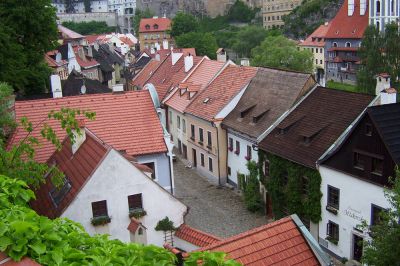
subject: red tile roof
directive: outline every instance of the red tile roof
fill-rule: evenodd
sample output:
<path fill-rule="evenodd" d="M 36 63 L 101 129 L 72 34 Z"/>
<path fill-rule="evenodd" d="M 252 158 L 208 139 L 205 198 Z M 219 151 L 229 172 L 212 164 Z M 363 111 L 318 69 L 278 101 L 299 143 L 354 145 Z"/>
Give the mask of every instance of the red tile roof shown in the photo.
<path fill-rule="evenodd" d="M 158 67 L 160 64 L 160 62 L 155 60 L 150 60 L 147 65 L 136 75 L 132 81 L 132 83 L 134 86 L 138 86 L 139 88 L 143 88 L 143 87 L 147 82 L 147 81 Z"/>
<path fill-rule="evenodd" d="M 368 26 L 369 9 L 367 5 L 366 11 L 364 15 L 360 15 L 360 0 L 354 0 L 354 12 L 352 16 L 348 16 L 348 0 L 345 0 L 343 4 L 334 18 L 332 19 L 330 27 L 326 34 L 326 38 L 337 39 L 341 38 L 348 39 L 362 39 L 365 30 Z"/>
<path fill-rule="evenodd" d="M 131 47 L 133 47 L 135 44 L 130 38 L 126 37 L 122 37 L 124 36 L 118 38 L 124 43 Z"/>
<path fill-rule="evenodd" d="M 69 39 L 80 39 L 84 38 L 84 36 L 63 26 L 59 24 L 58 26 L 57 24 L 58 30 L 58 31 L 62 33 L 63 37 Z"/>
<path fill-rule="evenodd" d="M 86 134 L 86 139 L 75 153 L 74 155 L 72 152 L 71 143 L 68 137 L 63 141 L 62 149 L 53 153 L 53 154 L 48 160 L 48 164 L 51 165 L 56 164 L 59 170 L 63 172 L 70 182 L 71 188 L 58 205 L 54 204 L 50 196 L 50 191 L 54 188 L 48 177 L 48 181 L 35 191 L 36 199 L 30 203 L 32 208 L 39 214 L 52 218 L 59 217 L 70 204 L 90 178 L 110 149 L 110 147 L 106 145 L 93 134 L 89 130 L 85 130 Z"/>
<path fill-rule="evenodd" d="M 130 232 L 135 233 L 139 227 L 140 226 L 142 225 L 140 221 L 139 221 L 133 217 L 132 216 L 131 221 L 127 228 Z"/>
<path fill-rule="evenodd" d="M 235 260 L 244 265 L 302 265 L 309 266 L 320 265 L 316 256 L 299 229 L 291 217 L 287 217 L 266 225 L 253 229 L 203 248 L 200 250 L 219 251 L 227 253 L 228 257 Z"/>
<path fill-rule="evenodd" d="M 170 29 L 171 24 L 171 20 L 167 18 L 142 18 L 140 22 L 139 28 L 139 32 L 141 33 L 148 32 L 158 32 L 165 31 L 169 29 Z M 147 29 L 146 30 L 146 25 L 151 26 Z M 156 25 L 159 27 L 154 27 Z"/>
<path fill-rule="evenodd" d="M 88 43 L 88 44 L 92 44 L 96 41 L 100 39 L 100 37 L 104 37 L 103 38 L 106 36 L 102 35 L 86 35 L 85 38 Z"/>
<path fill-rule="evenodd" d="M 199 93 L 186 109 L 185 112 L 209 121 L 213 121 L 215 117 L 229 102 L 235 96 L 244 88 L 257 73 L 257 68 L 253 67 L 246 67 L 229 65 L 203 90 Z"/>
<path fill-rule="evenodd" d="M 185 224 L 182 224 L 175 233 L 175 236 L 179 238 L 195 245 L 199 247 L 204 247 L 217 242 L 221 241 L 222 239 L 193 228 Z"/>
<path fill-rule="evenodd" d="M 63 107 L 67 108 L 79 108 L 96 112 L 96 119 L 93 121 L 87 121 L 86 126 L 97 136 L 117 150 L 126 150 L 127 154 L 135 156 L 139 155 L 159 153 L 163 153 L 167 151 L 162 128 L 150 95 L 149 91 L 133 91 L 115 94 L 110 93 L 98 94 L 92 94 L 59 98 L 55 99 L 46 99 L 26 101 L 17 101 L 15 104 L 16 120 L 19 121 L 23 117 L 27 117 L 34 125 L 41 124 L 51 110 L 59 110 Z M 33 136 L 38 137 L 42 144 L 41 148 L 37 150 L 36 160 L 40 162 L 45 162 L 55 150 L 54 146 L 40 137 L 40 126 L 33 132 Z M 26 132 L 18 127 L 8 145 L 16 144 L 26 136 Z M 63 139 L 66 134 L 61 128 L 59 122 L 51 120 L 46 122 L 54 128 L 59 138 Z"/>
<path fill-rule="evenodd" d="M 41 265 L 37 263 L 31 259 L 26 257 L 22 259 L 23 260 L 17 262 L 8 257 L 4 252 L 0 252 L 0 265 L 3 266 L 39 266 Z"/>
<path fill-rule="evenodd" d="M 189 91 L 197 92 L 205 88 L 215 75 L 221 70 L 225 63 L 204 58 L 189 75 L 186 77 L 184 82 L 179 85 L 179 87 L 186 88 L 188 92 L 182 94 L 180 90 L 175 90 L 169 97 L 165 102 L 165 104 L 178 111 L 183 113 L 185 109 L 190 103 L 194 99 L 188 97 Z"/>
<path fill-rule="evenodd" d="M 90 57 L 85 55 L 83 60 L 79 55 L 78 50 L 78 49 L 83 48 L 80 46 L 74 46 L 73 51 L 74 49 L 76 59 L 79 65 L 84 68 L 89 68 L 94 67 L 99 65 L 99 63 L 94 59 Z"/>
<path fill-rule="evenodd" d="M 327 23 L 327 24 L 320 25 L 312 34 L 308 36 L 309 37 L 298 45 L 302 46 L 311 46 L 324 47 L 325 45 L 325 37 L 331 25 L 331 23 Z"/>
<path fill-rule="evenodd" d="M 276 126 L 259 144 L 260 149 L 315 170 L 317 161 L 324 153 L 339 137 L 344 131 L 371 102 L 374 97 L 370 95 L 343 91 L 321 87 L 317 87 Z"/>

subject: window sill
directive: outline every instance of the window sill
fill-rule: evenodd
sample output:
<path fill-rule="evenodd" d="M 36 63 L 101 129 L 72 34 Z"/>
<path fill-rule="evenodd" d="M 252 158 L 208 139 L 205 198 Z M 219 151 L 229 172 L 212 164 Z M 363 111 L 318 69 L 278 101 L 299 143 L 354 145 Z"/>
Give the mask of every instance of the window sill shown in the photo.
<path fill-rule="evenodd" d="M 91 224 L 94 226 L 104 225 L 110 223 L 111 221 L 111 217 L 107 216 L 100 216 L 96 217 L 93 217 L 91 220 Z"/>
<path fill-rule="evenodd" d="M 364 171 L 364 167 L 357 166 L 353 166 L 354 168 L 359 170 Z"/>
<path fill-rule="evenodd" d="M 326 208 L 327 211 L 332 213 L 336 215 L 337 215 L 338 211 L 339 210 L 335 208 L 335 207 L 327 205 Z"/>
<path fill-rule="evenodd" d="M 211 145 L 207 145 L 207 149 L 210 149 L 211 151 L 212 147 Z"/>
<path fill-rule="evenodd" d="M 328 241 L 335 245 L 338 245 L 338 239 L 336 239 L 330 236 L 327 236 L 326 239 Z"/>
<path fill-rule="evenodd" d="M 195 141 L 195 138 L 194 137 L 190 137 L 191 140 L 194 141 Z"/>
<path fill-rule="evenodd" d="M 237 151 L 233 152 L 237 155 L 239 155 L 241 153 Z"/>
<path fill-rule="evenodd" d="M 130 209 L 129 212 L 129 216 L 130 218 L 134 217 L 134 218 L 138 219 L 148 214 L 147 213 L 147 212 L 141 208 L 137 208 L 133 209 Z"/>

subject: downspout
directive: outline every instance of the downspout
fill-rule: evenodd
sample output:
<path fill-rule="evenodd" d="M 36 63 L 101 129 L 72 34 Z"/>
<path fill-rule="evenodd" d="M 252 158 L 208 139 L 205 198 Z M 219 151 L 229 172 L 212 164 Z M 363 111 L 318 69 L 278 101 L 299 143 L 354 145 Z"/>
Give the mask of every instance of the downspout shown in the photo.
<path fill-rule="evenodd" d="M 221 187 L 222 186 L 221 183 L 220 165 L 220 153 L 219 144 L 220 146 L 219 140 L 219 136 L 218 127 L 216 127 L 215 123 L 211 123 L 213 124 L 213 127 L 215 127 L 217 131 L 217 145 L 218 153 L 217 157 L 218 163 L 218 187 Z"/>
<path fill-rule="evenodd" d="M 170 155 L 167 154 L 167 155 L 169 158 L 169 166 L 170 178 L 171 190 L 171 194 L 174 195 L 174 179 L 172 178 L 173 176 L 173 167 L 171 167 L 172 163 L 172 154 Z"/>

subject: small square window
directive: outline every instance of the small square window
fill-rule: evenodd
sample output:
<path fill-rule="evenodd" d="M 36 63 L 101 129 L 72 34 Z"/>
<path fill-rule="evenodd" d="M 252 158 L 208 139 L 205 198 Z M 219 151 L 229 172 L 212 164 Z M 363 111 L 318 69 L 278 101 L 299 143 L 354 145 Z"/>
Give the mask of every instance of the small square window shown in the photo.
<path fill-rule="evenodd" d="M 365 135 L 368 136 L 372 136 L 372 125 L 368 123 L 366 124 L 365 125 Z"/>
<path fill-rule="evenodd" d="M 328 185 L 328 194 L 327 205 L 330 207 L 332 207 L 338 210 L 339 208 L 340 195 L 340 191 L 339 189 Z"/>
<path fill-rule="evenodd" d="M 213 161 L 211 157 L 209 157 L 209 160 L 208 165 L 209 163 L 208 167 L 210 172 L 213 172 Z"/>
<path fill-rule="evenodd" d="M 55 206 L 58 206 L 65 197 L 70 190 L 71 188 L 71 184 L 67 177 L 64 177 L 63 184 L 59 187 L 57 187 L 52 184 L 53 187 L 49 194 Z"/>
<path fill-rule="evenodd" d="M 360 170 L 364 170 L 365 164 L 365 157 L 359 153 L 355 152 L 354 151 L 353 160 L 353 166 L 358 169 Z"/>
<path fill-rule="evenodd" d="M 383 208 L 373 204 L 371 204 L 371 225 L 376 225 L 380 223 L 382 218 L 381 217 L 381 213 L 386 210 Z"/>
<path fill-rule="evenodd" d="M 376 175 L 382 176 L 383 170 L 383 160 L 376 158 L 372 158 L 372 173 Z"/>
<path fill-rule="evenodd" d="M 201 166 L 204 167 L 205 165 L 205 160 L 204 155 L 205 154 L 201 153 Z"/>
<path fill-rule="evenodd" d="M 99 217 L 108 216 L 107 201 L 105 200 L 101 200 L 103 201 L 92 202 L 92 209 L 93 217 Z"/>
<path fill-rule="evenodd" d="M 329 221 L 327 225 L 327 236 L 332 240 L 336 242 L 340 241 L 339 240 L 339 225 L 331 221 Z"/>
<path fill-rule="evenodd" d="M 139 194 L 129 195 L 128 198 L 128 202 L 129 210 L 140 209 L 144 208 L 143 207 L 142 200 L 142 195 L 141 193 Z"/>

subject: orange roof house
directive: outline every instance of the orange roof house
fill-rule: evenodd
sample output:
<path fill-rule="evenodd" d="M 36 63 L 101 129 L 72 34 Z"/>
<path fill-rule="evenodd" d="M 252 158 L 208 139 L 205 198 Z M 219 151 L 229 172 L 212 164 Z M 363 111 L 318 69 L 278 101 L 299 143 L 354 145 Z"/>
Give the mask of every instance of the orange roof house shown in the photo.
<path fill-rule="evenodd" d="M 171 36 L 167 32 L 171 27 L 171 20 L 167 18 L 161 18 L 156 17 L 152 18 L 142 18 L 140 22 L 138 36 L 139 34 L 140 48 L 141 50 L 148 49 L 156 46 L 156 44 L 162 45 L 165 39 L 171 45 L 173 41 Z"/>

